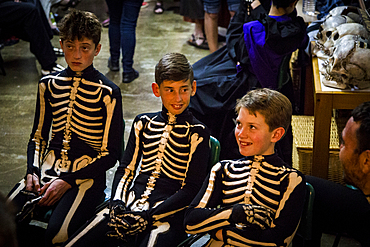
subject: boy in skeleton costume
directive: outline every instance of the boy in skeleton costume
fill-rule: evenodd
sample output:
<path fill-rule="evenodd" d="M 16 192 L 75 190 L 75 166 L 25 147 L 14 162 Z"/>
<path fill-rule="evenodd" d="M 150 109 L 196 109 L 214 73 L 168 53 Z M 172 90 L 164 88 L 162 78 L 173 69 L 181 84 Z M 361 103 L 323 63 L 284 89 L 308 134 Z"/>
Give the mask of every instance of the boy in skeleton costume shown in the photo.
<path fill-rule="evenodd" d="M 114 166 L 120 157 L 122 144 L 123 122 L 121 93 L 119 88 L 93 67 L 93 58 L 98 55 L 101 48 L 100 39 L 102 26 L 96 16 L 91 13 L 79 11 L 72 11 L 62 20 L 60 28 L 60 43 L 65 55 L 68 68 L 61 72 L 52 74 L 44 77 L 39 81 L 37 103 L 34 124 L 28 146 L 27 176 L 9 194 L 9 199 L 14 201 L 21 209 L 26 199 L 26 194 L 34 194 L 40 197 L 32 202 L 38 202 L 40 209 L 45 207 L 54 209 L 49 222 L 45 237 L 47 246 L 58 245 L 66 240 L 82 225 L 93 216 L 95 209 L 104 199 L 104 193 L 106 178 L 105 171 Z"/>
<path fill-rule="evenodd" d="M 227 160 L 217 163 L 212 169 L 202 188 L 187 210 L 185 217 L 186 232 L 192 234 L 208 232 L 212 236 L 206 246 L 288 246 L 292 239 L 299 222 L 303 208 L 305 196 L 305 185 L 304 178 L 300 172 L 290 167 L 279 158 L 274 150 L 276 142 L 280 140 L 289 126 L 291 119 L 292 109 L 290 101 L 279 92 L 269 89 L 259 89 L 248 92 L 237 104 L 236 109 L 238 114 L 235 131 L 235 136 L 238 143 L 240 153 L 245 157 L 238 160 Z"/>
<path fill-rule="evenodd" d="M 199 190 L 206 175 L 209 152 L 209 134 L 206 126 L 194 118 L 188 109 L 190 98 L 195 93 L 196 83 L 193 79 L 192 67 L 184 55 L 177 53 L 170 53 L 165 55 L 156 66 L 155 73 L 156 83 L 151 84 L 154 95 L 162 98 L 163 108 L 161 112 L 141 114 L 134 119 L 129 139 L 122 159 L 114 178 L 110 209 L 106 209 L 101 212 L 90 222 L 83 227 L 81 233 L 76 233 L 65 246 L 146 246 L 171 247 L 175 246 L 185 239 L 186 235 L 183 225 L 183 216 L 184 212 Z"/>

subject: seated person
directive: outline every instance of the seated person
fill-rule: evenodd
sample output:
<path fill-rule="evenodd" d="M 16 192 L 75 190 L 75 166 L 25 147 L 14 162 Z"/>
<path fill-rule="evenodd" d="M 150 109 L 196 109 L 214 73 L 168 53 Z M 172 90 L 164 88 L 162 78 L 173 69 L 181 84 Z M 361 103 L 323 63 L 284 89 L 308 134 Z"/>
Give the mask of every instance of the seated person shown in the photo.
<path fill-rule="evenodd" d="M 305 31 L 306 26 L 302 18 L 297 16 L 295 8 L 298 0 L 273 0 L 271 5 L 269 0 L 260 1 L 256 0 L 249 6 L 246 1 L 241 1 L 240 7 L 231 21 L 227 31 L 226 45 L 215 52 L 205 57 L 194 64 L 194 77 L 197 81 L 198 90 L 195 96 L 191 98 L 190 109 L 195 117 L 207 125 L 211 130 L 211 134 L 219 140 L 222 146 L 220 158 L 225 159 L 240 157 L 237 152 L 237 145 L 233 137 L 234 119 L 236 118 L 234 110 L 236 101 L 252 89 L 264 87 L 280 91 L 293 102 L 293 88 L 291 80 L 287 80 L 285 85 L 278 85 L 279 69 L 284 57 L 288 56 L 299 47 L 306 47 L 308 39 Z M 289 163 L 291 159 L 291 146 L 287 149 L 287 153 L 283 159 Z"/>
<path fill-rule="evenodd" d="M 104 200 L 106 184 L 106 171 L 115 165 L 122 153 L 123 122 L 121 93 L 119 88 L 93 67 L 93 58 L 99 54 L 101 47 L 100 40 L 102 28 L 100 22 L 93 13 L 79 11 L 71 11 L 62 21 L 60 31 L 60 43 L 65 55 L 68 68 L 62 71 L 43 77 L 38 84 L 38 92 L 34 123 L 27 150 L 27 169 L 26 176 L 8 195 L 20 211 L 30 195 L 38 196 L 38 204 L 35 210 L 43 211 L 53 209 L 45 235 L 45 246 L 59 245 L 65 241 L 89 219 L 94 215 L 96 207 Z M 20 222 L 19 229 L 26 233 L 29 225 L 20 223 L 27 223 L 27 211 L 22 211 L 18 218 Z M 29 240 L 20 233 L 19 238 L 25 246 L 30 246 Z"/>
<path fill-rule="evenodd" d="M 13 35 L 30 43 L 30 50 L 35 56 L 41 66 L 41 74 L 46 75 L 53 72 L 59 72 L 64 69 L 62 66 L 56 63 L 57 59 L 57 55 L 55 52 L 50 40 L 52 39 L 53 35 L 51 28 L 44 15 L 39 1 L 35 1 L 35 3 L 29 2 L 21 2 L 9 0 L 0 0 L 0 27 L 2 35 Z"/>
<path fill-rule="evenodd" d="M 323 232 L 333 234 L 337 233 L 346 234 L 360 242 L 361 246 L 370 246 L 370 238 L 369 234 L 370 230 L 370 101 L 362 104 L 357 107 L 352 111 L 351 116 L 343 130 L 342 135 L 339 155 L 339 159 L 344 169 L 344 179 L 347 184 L 353 186 L 352 188 L 323 179 L 312 176 L 306 176 L 307 181 L 314 187 L 315 193 L 315 198 L 313 210 L 313 235 L 312 246 L 320 246 L 321 242 L 321 237 Z"/>
<path fill-rule="evenodd" d="M 238 143 L 240 152 L 244 157 L 237 160 L 225 160 L 214 165 L 204 184 L 186 212 L 185 219 L 186 232 L 190 234 L 208 233 L 212 236 L 206 246 L 289 246 L 299 223 L 304 204 L 306 188 L 304 176 L 298 171 L 292 168 L 281 160 L 274 150 L 275 143 L 281 139 L 290 124 L 292 112 L 291 102 L 282 94 L 276 91 L 264 88 L 250 91 L 237 103 L 236 108 L 238 115 L 236 122 L 235 137 Z"/>
<path fill-rule="evenodd" d="M 110 207 L 105 209 L 98 213 L 96 218 L 86 224 L 64 246 L 146 246 L 171 247 L 176 246 L 187 237 L 183 225 L 183 216 L 184 212 L 199 190 L 206 175 L 209 150 L 209 134 L 206 126 L 193 117 L 188 108 L 191 95 L 195 95 L 196 83 L 193 79 L 192 67 L 184 55 L 177 53 L 170 53 L 163 56 L 156 66 L 155 71 L 155 81 L 152 85 L 153 94 L 157 97 L 161 97 L 163 108 L 161 112 L 139 114 L 134 120 L 127 145 L 114 179 Z"/>

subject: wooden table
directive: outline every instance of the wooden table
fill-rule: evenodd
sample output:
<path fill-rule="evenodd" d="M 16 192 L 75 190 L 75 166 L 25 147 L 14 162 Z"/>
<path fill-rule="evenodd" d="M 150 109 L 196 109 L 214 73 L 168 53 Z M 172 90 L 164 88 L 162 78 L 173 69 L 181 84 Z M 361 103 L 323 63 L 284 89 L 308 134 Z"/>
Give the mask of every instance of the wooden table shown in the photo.
<path fill-rule="evenodd" d="M 353 109 L 360 104 L 367 101 L 370 101 L 370 89 L 353 91 L 349 90 L 343 90 L 327 87 L 322 84 L 321 78 L 322 76 L 319 71 L 319 67 L 322 61 L 315 57 L 312 60 L 314 83 L 314 133 L 313 146 L 312 169 L 312 175 L 315 176 L 327 179 L 328 177 L 329 156 L 330 132 L 331 120 L 333 109 Z"/>

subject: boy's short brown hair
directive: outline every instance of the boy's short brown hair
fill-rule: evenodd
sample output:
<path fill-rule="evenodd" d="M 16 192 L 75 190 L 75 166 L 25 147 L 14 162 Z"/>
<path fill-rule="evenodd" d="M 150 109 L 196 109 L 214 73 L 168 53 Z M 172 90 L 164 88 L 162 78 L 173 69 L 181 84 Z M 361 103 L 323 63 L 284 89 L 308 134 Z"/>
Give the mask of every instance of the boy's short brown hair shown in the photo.
<path fill-rule="evenodd" d="M 159 87 L 164 80 L 181 81 L 186 81 L 189 79 L 192 84 L 194 79 L 192 66 L 184 55 L 179 53 L 168 53 L 163 56 L 160 60 L 155 67 L 155 80 Z"/>
<path fill-rule="evenodd" d="M 89 12 L 73 9 L 66 15 L 65 15 L 58 26 L 60 31 L 59 35 L 62 42 L 66 40 L 76 40 L 74 39 L 80 40 L 84 37 L 93 41 L 96 47 L 100 43 L 102 28 L 101 24 L 97 17 L 93 13 Z"/>
<path fill-rule="evenodd" d="M 256 115 L 256 112 L 264 116 L 266 124 L 269 126 L 269 130 L 272 131 L 279 127 L 283 127 L 287 131 L 291 122 L 292 114 L 292 107 L 291 103 L 288 98 L 279 92 L 271 89 L 265 88 L 250 91 L 245 95 L 241 99 L 237 100 L 236 111 L 239 114 L 240 109 L 243 107 L 247 109 L 250 114 Z"/>

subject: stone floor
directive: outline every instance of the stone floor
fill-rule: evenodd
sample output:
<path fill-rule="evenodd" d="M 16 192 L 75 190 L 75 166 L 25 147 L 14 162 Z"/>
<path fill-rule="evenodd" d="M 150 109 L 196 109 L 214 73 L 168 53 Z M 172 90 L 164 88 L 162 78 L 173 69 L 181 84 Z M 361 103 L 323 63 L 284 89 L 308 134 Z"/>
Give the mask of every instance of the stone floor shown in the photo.
<path fill-rule="evenodd" d="M 137 26 L 137 42 L 134 60 L 134 68 L 140 72 L 140 77 L 128 85 L 121 83 L 122 77 L 121 72 L 110 72 L 107 66 L 109 54 L 108 29 L 104 27 L 102 37 L 102 49 L 99 55 L 94 59 L 94 66 L 109 78 L 121 88 L 123 101 L 123 115 L 126 123 L 125 134 L 125 139 L 127 139 L 133 118 L 140 113 L 161 110 L 161 100 L 153 95 L 151 89 L 151 84 L 154 80 L 154 66 L 165 53 L 172 52 L 184 53 L 192 64 L 210 53 L 206 50 L 200 50 L 186 44 L 186 40 L 190 37 L 195 25 L 184 21 L 181 16 L 176 13 L 178 1 L 166 0 L 165 5 L 166 10 L 161 16 L 153 13 L 154 2 L 149 2 L 149 7 L 141 10 Z M 37 82 L 41 77 L 40 66 L 35 58 L 30 52 L 28 43 L 21 40 L 18 44 L 2 49 L 1 53 L 5 63 L 6 76 L 0 75 L 0 193 L 7 194 L 18 181 L 24 177 L 26 169 L 26 152 L 28 139 L 32 128 L 37 90 Z M 95 13 L 102 22 L 108 17 L 104 0 L 85 0 L 80 3 L 77 8 Z M 343 238 L 338 246 L 360 246 L 356 242 Z M 323 240 L 323 246 L 330 246 L 333 242 L 333 236 L 327 235 Z M 55 47 L 59 47 L 58 36 L 51 41 Z M 58 58 L 58 63 L 67 66 L 63 58 Z M 114 169 L 108 172 L 109 185 Z"/>

